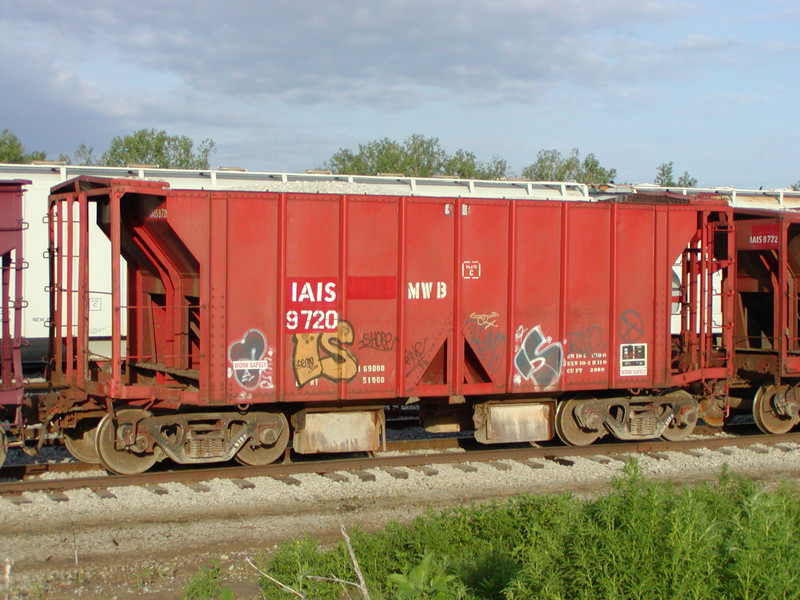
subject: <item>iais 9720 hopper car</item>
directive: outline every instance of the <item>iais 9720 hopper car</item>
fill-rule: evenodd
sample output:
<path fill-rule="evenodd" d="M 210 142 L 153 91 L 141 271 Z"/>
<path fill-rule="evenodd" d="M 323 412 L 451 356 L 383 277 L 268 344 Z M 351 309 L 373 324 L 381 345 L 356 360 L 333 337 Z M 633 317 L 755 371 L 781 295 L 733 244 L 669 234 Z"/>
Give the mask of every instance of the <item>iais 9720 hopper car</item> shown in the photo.
<path fill-rule="evenodd" d="M 667 194 L 641 195 L 611 202 L 477 198 L 174 190 L 164 183 L 79 177 L 53 189 L 50 211 L 53 332 L 49 376 L 57 391 L 41 410 L 64 433 L 73 452 L 123 474 L 143 471 L 165 457 L 181 463 L 221 461 L 234 457 L 248 465 L 275 461 L 289 444 L 299 453 L 367 451 L 380 448 L 386 405 L 417 403 L 424 426 L 433 431 L 473 430 L 484 444 L 544 440 L 558 436 L 568 444 L 587 444 L 608 433 L 622 439 L 681 438 L 691 433 L 700 413 L 726 403 L 734 379 L 735 235 L 733 208 L 722 198 L 700 195 L 676 200 Z M 92 346 L 92 276 L 86 260 L 91 215 L 111 240 L 112 337 L 104 356 Z M 680 331 L 672 332 L 673 307 L 680 307 Z M 677 290 L 674 284 L 676 264 L 682 275 Z"/>

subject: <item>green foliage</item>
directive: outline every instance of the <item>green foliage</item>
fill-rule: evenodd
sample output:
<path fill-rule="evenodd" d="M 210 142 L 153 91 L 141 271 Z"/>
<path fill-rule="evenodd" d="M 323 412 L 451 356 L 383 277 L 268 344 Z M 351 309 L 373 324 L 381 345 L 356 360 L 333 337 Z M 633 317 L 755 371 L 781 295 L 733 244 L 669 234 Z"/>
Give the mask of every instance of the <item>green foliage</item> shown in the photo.
<path fill-rule="evenodd" d="M 411 176 L 420 177 L 432 176 L 441 172 L 447 157 L 439 142 L 438 138 L 427 138 L 418 134 L 413 134 L 406 139 L 403 145 L 404 157 L 401 166 L 404 173 Z"/>
<path fill-rule="evenodd" d="M 344 544 L 340 544 L 336 549 L 326 552 L 322 551 L 316 542 L 306 537 L 283 544 L 272 558 L 269 567 L 272 576 L 293 589 L 306 594 L 308 598 L 337 600 L 341 591 L 340 587 L 328 582 L 322 582 L 308 579 L 307 575 L 326 577 L 334 577 L 347 581 L 355 581 L 356 577 Z M 264 599 L 284 598 L 286 594 L 266 578 L 262 578 L 260 585 Z M 359 561 L 363 570 L 364 566 L 359 556 Z"/>
<path fill-rule="evenodd" d="M 684 172 L 679 178 L 677 184 L 678 187 L 697 187 L 697 179 L 689 175 L 688 171 L 684 171 Z"/>
<path fill-rule="evenodd" d="M 454 154 L 447 157 L 444 167 L 444 173 L 461 178 L 472 179 L 483 179 L 496 180 L 504 178 L 508 170 L 508 166 L 506 161 L 498 156 L 493 157 L 488 163 L 478 161 L 474 153 L 459 149 Z"/>
<path fill-rule="evenodd" d="M 220 567 L 216 562 L 212 562 L 211 566 L 207 568 L 199 570 L 191 579 L 184 589 L 182 599 L 185 600 L 235 600 L 235 596 L 230 589 L 222 585 L 222 575 Z"/>
<path fill-rule="evenodd" d="M 402 573 L 394 573 L 389 575 L 388 580 L 395 585 L 394 594 L 396 598 L 403 600 L 448 600 L 453 598 L 452 584 L 456 579 L 455 575 L 449 575 L 444 572 L 442 565 L 435 562 L 435 555 L 432 551 L 423 555 L 421 562 L 413 566 L 406 565 Z"/>
<path fill-rule="evenodd" d="M 9 129 L 4 129 L 0 135 L 0 163 L 25 164 L 30 163 L 35 160 L 46 160 L 46 154 L 41 151 L 26 152 L 24 146 L 18 137 Z"/>
<path fill-rule="evenodd" d="M 353 548 L 371 594 L 392 597 L 390 575 L 396 573 L 397 566 L 418 562 L 420 557 L 433 552 L 445 574 L 461 576 L 463 581 L 454 581 L 451 590 L 460 597 L 476 600 L 483 598 L 474 591 L 458 591 L 468 584 L 480 589 L 480 565 L 506 562 L 513 557 L 513 552 L 504 553 L 504 558 L 487 556 L 487 546 L 513 549 L 524 544 L 528 534 L 527 527 L 520 524 L 535 521 L 541 515 L 545 522 L 552 513 L 565 511 L 572 505 L 567 497 L 523 496 L 506 503 L 453 509 L 437 515 L 433 513 L 417 518 L 410 525 L 391 524 L 377 534 L 367 534 L 358 530 L 351 532 Z M 356 580 L 344 543 L 332 550 L 323 552 L 314 541 L 304 538 L 284 545 L 273 555 L 269 568 L 270 574 L 280 581 L 316 600 L 337 600 L 342 590 L 330 583 L 307 580 L 306 575 L 328 576 L 348 581 Z M 260 585 L 266 599 L 277 600 L 285 595 L 272 583 L 264 579 Z M 489 588 L 497 583 L 488 581 L 484 584 Z"/>
<path fill-rule="evenodd" d="M 17 136 L 9 129 L 5 129 L 0 136 L 0 162 L 7 163 L 20 163 L 29 162 L 24 160 L 24 146 Z"/>
<path fill-rule="evenodd" d="M 590 502 L 567 496 L 522 496 L 505 503 L 454 509 L 421 517 L 406 526 L 393 524 L 377 534 L 352 533 L 353 547 L 371 593 L 376 598 L 460 598 L 464 600 L 605 599 L 611 600 L 718 599 L 800 598 L 800 543 L 800 501 L 788 488 L 766 493 L 750 480 L 734 477 L 724 470 L 718 482 L 675 490 L 670 484 L 646 481 L 633 461 L 614 482 L 613 491 Z M 309 574 L 356 581 L 344 544 L 326 552 L 307 539 L 284 545 L 273 557 L 269 568 L 273 576 L 317 600 L 336 600 L 346 596 L 343 587 L 326 582 L 312 582 L 304 577 Z M 265 599 L 285 597 L 274 584 L 261 582 Z"/>
<path fill-rule="evenodd" d="M 800 515 L 796 499 L 785 488 L 776 493 L 767 493 L 763 490 L 753 489 L 742 499 L 738 510 L 734 512 L 726 532 L 725 541 L 722 549 L 725 560 L 722 571 L 727 597 L 737 597 L 746 600 L 766 598 L 800 598 L 800 577 L 795 566 L 800 558 L 800 549 L 797 544 Z"/>
<path fill-rule="evenodd" d="M 793 190 L 798 191 L 800 191 L 800 181 L 799 179 L 796 183 L 791 186 Z"/>
<path fill-rule="evenodd" d="M 674 175 L 674 165 L 672 161 L 668 163 L 663 163 L 657 167 L 657 172 L 654 181 L 655 184 L 661 186 L 675 186 Z"/>
<path fill-rule="evenodd" d="M 556 149 L 544 149 L 539 151 L 535 162 L 523 169 L 522 176 L 535 181 L 573 181 L 588 184 L 610 183 L 616 176 L 616 170 L 603 168 L 594 154 L 587 154 L 581 161 L 579 148 L 574 148 L 569 155 L 565 157 Z"/>
<path fill-rule="evenodd" d="M 558 549 L 545 552 L 535 544 L 527 545 L 520 554 L 524 567 L 506 591 L 508 600 L 540 598 L 615 599 L 679 599 L 800 598 L 796 570 L 791 567 L 800 552 L 795 541 L 800 529 L 800 502 L 785 490 L 772 494 L 761 491 L 750 481 L 733 478 L 724 472 L 717 486 L 702 485 L 677 492 L 666 484 L 645 482 L 634 464 L 626 468 L 626 477 L 617 480 L 614 493 L 584 505 L 569 528 L 560 530 Z"/>
<path fill-rule="evenodd" d="M 59 160 L 68 164 L 83 165 L 125 166 L 136 163 L 156 164 L 164 168 L 209 169 L 209 158 L 215 147 L 213 140 L 204 140 L 195 148 L 194 142 L 186 136 L 170 136 L 164 130 L 141 129 L 131 134 L 113 138 L 109 147 L 99 158 L 94 155 L 94 147 L 81 143 L 71 155 L 59 154 Z M 38 160 L 46 160 L 46 154 L 42 151 L 27 152 L 18 137 L 10 129 L 5 129 L 0 136 L 0 163 L 12 163 L 23 164 Z"/>
<path fill-rule="evenodd" d="M 663 163 L 657 167 L 657 173 L 653 183 L 663 187 L 697 187 L 697 179 L 690 176 L 687 170 L 676 181 L 674 178 L 674 166 L 672 161 L 667 163 Z"/>
<path fill-rule="evenodd" d="M 587 184 L 603 184 L 611 182 L 616 176 L 616 169 L 606 169 L 602 167 L 594 154 L 590 153 L 585 156 L 582 162 L 577 181 Z"/>
<path fill-rule="evenodd" d="M 147 129 L 140 129 L 126 136 L 118 136 L 113 138 L 108 149 L 100 158 L 100 164 L 107 166 L 125 166 L 129 164 L 156 164 L 163 168 L 202 169 L 209 169 L 209 155 L 214 151 L 215 143 L 209 139 L 202 141 L 195 150 L 194 143 L 188 136 L 168 135 L 165 130 Z"/>
<path fill-rule="evenodd" d="M 512 588 L 511 598 L 555 597 L 592 599 L 597 598 L 717 598 L 714 582 L 703 577 L 703 589 L 697 590 L 698 578 L 703 576 L 708 567 L 709 545 L 717 541 L 718 531 L 707 525 L 713 513 L 705 513 L 701 504 L 694 502 L 692 494 L 676 495 L 667 485 L 644 482 L 634 464 L 626 467 L 626 477 L 617 481 L 614 493 L 583 506 L 568 530 L 562 530 L 557 551 L 544 558 L 538 554 L 534 546 L 528 546 L 522 558 L 524 566 Z"/>
<path fill-rule="evenodd" d="M 439 175 L 448 175 L 462 178 L 499 179 L 505 177 L 508 163 L 496 156 L 488 163 L 479 162 L 474 154 L 461 149 L 450 155 L 442 148 L 438 138 L 412 134 L 402 143 L 386 138 L 375 140 L 359 145 L 357 151 L 341 148 L 325 163 L 324 167 L 336 173 L 349 174 L 376 175 L 380 173 L 401 173 L 407 176 L 420 177 L 429 177 Z"/>
<path fill-rule="evenodd" d="M 59 160 L 71 165 L 80 165 L 84 166 L 99 165 L 101 161 L 94 154 L 94 148 L 83 143 L 77 147 L 72 156 L 64 154 L 59 154 Z"/>
<path fill-rule="evenodd" d="M 459 576 L 469 591 L 477 598 L 503 598 L 503 592 L 519 572 L 520 566 L 508 551 L 490 547 L 486 550 L 481 552 L 476 556 L 463 562 L 459 569 Z"/>

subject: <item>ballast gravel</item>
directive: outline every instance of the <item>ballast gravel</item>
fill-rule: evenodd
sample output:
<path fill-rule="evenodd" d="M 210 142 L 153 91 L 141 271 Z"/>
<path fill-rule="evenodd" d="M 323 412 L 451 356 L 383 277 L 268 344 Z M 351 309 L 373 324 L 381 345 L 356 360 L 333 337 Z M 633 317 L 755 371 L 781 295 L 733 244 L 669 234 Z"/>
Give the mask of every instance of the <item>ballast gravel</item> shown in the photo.
<path fill-rule="evenodd" d="M 103 498 L 88 489 L 64 492 L 69 501 L 56 501 L 44 493 L 25 493 L 28 503 L 20 504 L 0 498 L 0 530 L 3 539 L 0 562 L 9 561 L 13 589 L 20 599 L 46 591 L 45 598 L 136 598 L 146 593 L 149 598 L 177 598 L 195 570 L 216 560 L 230 577 L 232 589 L 242 598 L 258 597 L 256 573 L 246 567 L 244 558 L 270 552 L 279 542 L 307 534 L 325 542 L 339 540 L 339 526 L 376 530 L 393 520 L 406 521 L 426 511 L 506 498 L 522 493 L 555 493 L 596 494 L 606 489 L 626 463 L 613 458 L 606 464 L 575 456 L 569 465 L 541 459 L 541 468 L 511 460 L 504 460 L 505 467 L 473 462 L 474 472 L 451 465 L 434 465 L 435 476 L 412 469 L 402 469 L 408 478 L 400 479 L 381 469 L 371 469 L 375 481 L 363 481 L 354 474 L 342 473 L 347 481 L 310 474 L 293 475 L 301 485 L 290 485 L 269 477 L 248 479 L 254 486 L 244 490 L 228 479 L 205 482 L 209 491 L 197 491 L 178 483 L 161 484 L 158 490 L 135 487 L 108 488 L 116 498 Z M 664 458 L 642 455 L 635 456 L 643 473 L 650 478 L 685 483 L 715 479 L 727 464 L 728 471 L 768 482 L 790 481 L 800 474 L 800 445 L 782 443 L 779 448 L 768 446 L 663 453 Z"/>

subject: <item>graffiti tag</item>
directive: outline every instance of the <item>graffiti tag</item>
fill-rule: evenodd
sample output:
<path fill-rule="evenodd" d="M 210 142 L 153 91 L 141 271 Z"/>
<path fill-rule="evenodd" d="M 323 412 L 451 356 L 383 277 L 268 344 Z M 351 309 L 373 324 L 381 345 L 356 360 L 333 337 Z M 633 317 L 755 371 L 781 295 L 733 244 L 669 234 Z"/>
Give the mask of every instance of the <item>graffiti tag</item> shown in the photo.
<path fill-rule="evenodd" d="M 532 380 L 539 389 L 545 389 L 556 384 L 560 380 L 563 360 L 563 348 L 560 342 L 549 342 L 545 337 L 540 326 L 538 325 L 529 331 L 522 341 L 521 346 L 515 356 L 514 363 L 519 375 L 526 380 Z"/>
<path fill-rule="evenodd" d="M 406 376 L 410 375 L 417 369 L 424 373 L 430 363 L 425 359 L 425 355 L 427 347 L 427 339 L 423 339 L 423 340 L 415 342 L 411 347 L 406 350 L 405 355 L 405 364 L 407 369 Z"/>
<path fill-rule="evenodd" d="M 567 335 L 568 344 L 567 355 L 577 354 L 586 356 L 603 350 L 605 341 L 601 328 L 597 325 L 593 325 L 583 330 L 570 331 Z"/>
<path fill-rule="evenodd" d="M 632 343 L 637 341 L 644 335 L 644 326 L 641 317 L 637 311 L 630 309 L 620 313 L 618 330 L 620 340 L 627 343 Z"/>
<path fill-rule="evenodd" d="M 514 335 L 515 342 L 514 349 L 515 353 L 518 352 L 521 347 L 525 335 L 526 329 L 520 325 L 515 332 L 515 337 Z"/>
<path fill-rule="evenodd" d="M 477 314 L 473 312 L 471 313 L 469 318 L 475 321 L 478 325 L 487 329 L 490 327 L 498 327 L 496 323 L 496 318 L 500 315 L 496 311 L 489 314 Z"/>
<path fill-rule="evenodd" d="M 363 334 L 360 342 L 359 349 L 373 349 L 378 351 L 387 352 L 392 351 L 395 347 L 398 338 L 392 333 L 388 331 L 370 331 Z"/>
<path fill-rule="evenodd" d="M 323 377 L 332 381 L 344 380 L 349 381 L 355 377 L 358 371 L 358 363 L 356 358 L 346 346 L 354 342 L 354 333 L 351 325 L 346 321 L 339 321 L 336 332 L 294 334 L 292 338 L 294 343 L 292 363 L 293 370 L 298 388 L 302 388 L 305 384 Z"/>
<path fill-rule="evenodd" d="M 500 330 L 492 330 L 481 324 L 479 320 L 473 320 L 472 316 L 465 323 L 465 336 L 488 371 L 494 373 L 502 366 L 505 351 L 506 341 L 506 335 Z M 497 317 L 497 312 L 493 314 Z"/>

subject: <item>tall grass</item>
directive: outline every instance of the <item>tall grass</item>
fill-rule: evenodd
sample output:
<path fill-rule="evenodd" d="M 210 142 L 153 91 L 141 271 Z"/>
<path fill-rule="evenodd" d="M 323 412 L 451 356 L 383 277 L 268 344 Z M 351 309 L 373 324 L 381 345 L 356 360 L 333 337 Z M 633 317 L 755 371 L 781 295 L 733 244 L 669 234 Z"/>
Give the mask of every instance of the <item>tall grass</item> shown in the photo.
<path fill-rule="evenodd" d="M 373 597 L 396 598 L 399 582 L 407 582 L 410 575 L 430 572 L 431 580 L 403 586 L 403 597 L 410 597 L 408 589 L 419 589 L 418 598 L 433 598 L 426 590 L 448 583 L 447 597 L 466 600 L 679 599 L 800 599 L 800 501 L 787 487 L 768 493 L 749 480 L 722 473 L 717 483 L 675 489 L 668 484 L 646 481 L 634 462 L 617 479 L 611 492 L 589 502 L 569 496 L 521 496 L 508 502 L 430 513 L 404 526 L 393 524 L 377 534 L 352 533 L 353 547 Z M 343 545 L 325 551 L 307 537 L 281 546 L 267 566 L 271 575 L 318 600 L 343 598 L 344 589 L 328 582 L 310 581 L 304 575 L 326 576 L 355 581 L 353 569 Z M 285 597 L 274 585 L 264 580 L 261 587 L 267 599 Z"/>

